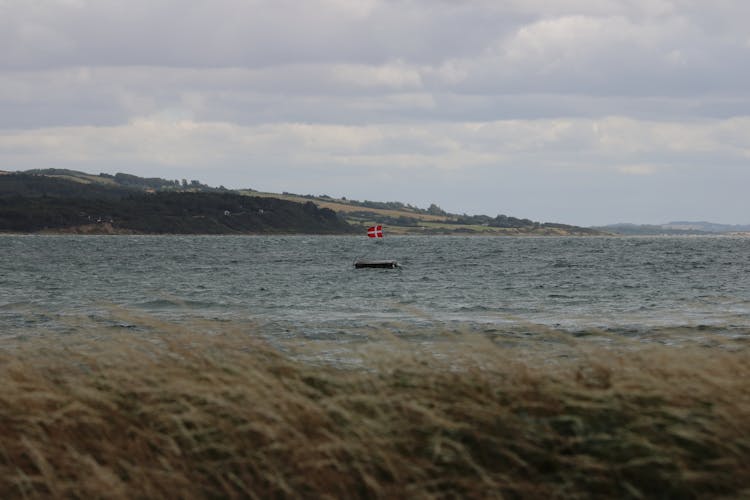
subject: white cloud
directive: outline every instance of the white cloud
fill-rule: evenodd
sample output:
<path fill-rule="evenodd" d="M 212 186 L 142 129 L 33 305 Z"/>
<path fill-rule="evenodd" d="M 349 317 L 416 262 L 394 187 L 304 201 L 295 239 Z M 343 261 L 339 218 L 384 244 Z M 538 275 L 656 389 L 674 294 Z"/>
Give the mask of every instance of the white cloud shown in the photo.
<path fill-rule="evenodd" d="M 356 18 L 366 18 L 371 15 L 376 8 L 379 2 L 376 0 L 324 0 L 322 3 L 326 5 L 330 5 L 333 9 L 347 13 Z"/>
<path fill-rule="evenodd" d="M 735 119 L 692 124 L 649 122 L 616 117 L 602 119 L 526 120 L 462 123 L 390 124 L 354 126 L 294 123 L 248 126 L 216 122 L 198 122 L 184 118 L 178 110 L 165 110 L 154 115 L 134 120 L 126 125 L 107 127 L 60 127 L 26 131 L 7 131 L 0 135 L 0 143 L 7 159 L 20 166 L 53 165 L 57 162 L 85 161 L 91 163 L 105 163 L 114 153 L 121 160 L 171 166 L 190 165 L 216 168 L 216 160 L 239 161 L 242 157 L 288 159 L 314 158 L 318 161 L 359 165 L 381 165 L 402 168 L 417 166 L 436 166 L 455 169 L 467 169 L 490 164 L 500 167 L 525 163 L 525 158 L 534 157 L 534 162 L 526 167 L 532 170 L 567 165 L 574 169 L 594 169 L 611 165 L 630 173 L 644 173 L 644 164 L 652 173 L 659 165 L 639 163 L 622 167 L 622 158 L 645 154 L 651 157 L 665 159 L 665 164 L 707 152 L 738 158 L 750 151 L 750 119 Z M 291 170 L 305 165 L 289 165 Z"/>
<path fill-rule="evenodd" d="M 397 61 L 393 63 L 375 66 L 347 64 L 349 65 L 337 65 L 332 68 L 335 79 L 343 83 L 361 87 L 387 87 L 398 89 L 418 88 L 422 87 L 422 79 L 418 70 L 405 64 L 401 61 Z"/>
<path fill-rule="evenodd" d="M 640 164 L 636 164 L 634 165 L 625 165 L 618 167 L 618 171 L 624 174 L 629 175 L 647 176 L 656 173 L 657 169 L 654 165 Z"/>

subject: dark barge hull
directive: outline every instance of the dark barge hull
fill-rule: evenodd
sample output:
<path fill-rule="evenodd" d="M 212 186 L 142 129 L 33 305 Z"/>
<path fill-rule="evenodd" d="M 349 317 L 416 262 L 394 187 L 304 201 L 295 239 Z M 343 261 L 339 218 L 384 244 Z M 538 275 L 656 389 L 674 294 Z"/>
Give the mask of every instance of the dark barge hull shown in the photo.
<path fill-rule="evenodd" d="M 358 269 L 363 268 L 378 268 L 395 269 L 399 267 L 397 261 L 393 260 L 377 260 L 367 261 L 364 260 L 360 261 L 356 261 L 353 266 Z"/>

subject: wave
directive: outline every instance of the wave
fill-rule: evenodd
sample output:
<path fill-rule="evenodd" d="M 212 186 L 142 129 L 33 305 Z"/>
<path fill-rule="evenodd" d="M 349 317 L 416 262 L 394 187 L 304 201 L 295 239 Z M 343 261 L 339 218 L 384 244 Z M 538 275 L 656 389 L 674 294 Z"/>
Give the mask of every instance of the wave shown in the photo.
<path fill-rule="evenodd" d="M 227 303 L 208 300 L 180 299 L 179 298 L 157 298 L 134 303 L 130 306 L 139 309 L 152 310 L 167 309 L 188 309 L 198 311 L 216 309 L 223 309 L 228 307 Z"/>

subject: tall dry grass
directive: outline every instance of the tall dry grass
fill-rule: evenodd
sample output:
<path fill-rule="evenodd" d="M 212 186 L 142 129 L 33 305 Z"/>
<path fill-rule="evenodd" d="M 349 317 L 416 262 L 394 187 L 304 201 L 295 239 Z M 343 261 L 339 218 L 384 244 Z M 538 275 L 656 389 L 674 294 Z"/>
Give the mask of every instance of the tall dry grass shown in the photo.
<path fill-rule="evenodd" d="M 387 340 L 359 349 L 357 367 L 308 362 L 311 344 L 274 349 L 247 333 L 197 327 L 190 333 L 177 326 L 149 324 L 150 333 L 116 334 L 105 330 L 47 340 L 39 339 L 3 346 L 0 365 L 0 498 L 164 498 L 712 498 L 750 496 L 750 357 L 746 350 L 665 347 L 605 348 L 581 341 L 569 341 L 567 355 L 550 358 L 544 343 L 528 348 L 504 347 L 475 335 L 458 335 L 424 348 L 421 343 Z"/>

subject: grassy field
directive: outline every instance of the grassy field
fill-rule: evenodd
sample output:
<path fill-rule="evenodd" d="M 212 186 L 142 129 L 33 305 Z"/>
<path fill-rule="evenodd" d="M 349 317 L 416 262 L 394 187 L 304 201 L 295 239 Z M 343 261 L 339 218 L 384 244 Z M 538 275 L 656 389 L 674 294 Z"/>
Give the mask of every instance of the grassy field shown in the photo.
<path fill-rule="evenodd" d="M 366 211 L 388 217 L 408 216 L 423 221 L 440 221 L 446 218 L 443 216 L 433 215 L 407 210 L 394 210 L 364 207 L 360 205 L 353 204 L 344 200 L 315 198 L 314 200 L 301 196 L 290 194 L 282 194 L 252 191 L 243 191 L 242 193 L 250 196 L 269 197 L 283 199 L 300 203 L 304 203 L 312 201 L 321 208 L 328 208 L 337 212 L 345 214 L 352 212 L 357 212 Z"/>
<path fill-rule="evenodd" d="M 733 498 L 750 496 L 750 355 L 742 342 L 678 347 L 622 341 L 621 346 L 552 334 L 548 340 L 504 342 L 473 333 L 432 335 L 429 340 L 396 338 L 388 333 L 346 347 L 348 363 L 336 363 L 321 353 L 337 346 L 290 341 L 272 348 L 249 328 L 219 323 L 196 322 L 189 327 L 144 318 L 127 319 L 138 327 L 127 331 L 88 326 L 73 334 L 2 341 L 0 348 L 0 498 L 608 498 Z"/>
<path fill-rule="evenodd" d="M 447 234 L 495 236 L 558 236 L 581 235 L 603 235 L 607 233 L 592 231 L 582 228 L 541 227 L 534 226 L 516 227 L 495 227 L 482 225 L 457 223 L 454 216 L 436 215 L 419 212 L 408 209 L 398 210 L 364 207 L 345 200 L 316 198 L 312 199 L 292 194 L 281 194 L 252 191 L 242 191 L 245 195 L 261 197 L 272 197 L 300 203 L 305 203 L 311 201 L 321 208 L 328 208 L 340 214 L 349 223 L 358 226 L 366 227 L 376 224 L 381 224 L 385 220 L 392 219 L 386 225 L 388 234 L 400 235 Z M 398 218 L 413 219 L 414 223 L 405 225 L 399 223 Z"/>

